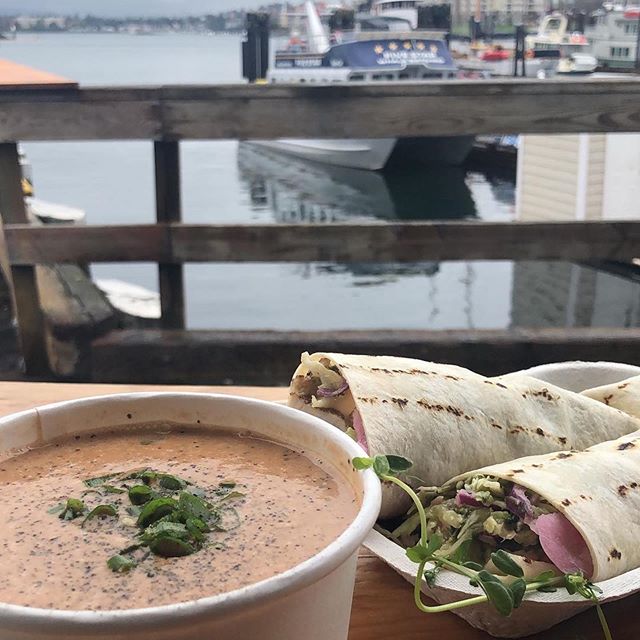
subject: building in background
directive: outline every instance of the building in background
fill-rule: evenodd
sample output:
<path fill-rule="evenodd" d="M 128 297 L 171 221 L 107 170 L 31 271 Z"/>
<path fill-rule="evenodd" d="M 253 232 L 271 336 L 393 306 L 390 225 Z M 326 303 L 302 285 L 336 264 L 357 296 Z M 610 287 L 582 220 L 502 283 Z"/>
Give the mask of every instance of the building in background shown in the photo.
<path fill-rule="evenodd" d="M 573 135 L 525 135 L 520 137 L 518 156 L 516 203 L 517 218 L 522 221 L 545 220 L 561 220 L 640 219 L 640 134 L 577 134 Z"/>
<path fill-rule="evenodd" d="M 495 25 L 512 25 L 521 23 L 530 24 L 536 24 L 547 8 L 548 0 L 451 0 L 452 12 L 452 17 L 454 24 L 468 24 L 469 20 L 479 14 L 481 23 L 489 20 Z"/>
<path fill-rule="evenodd" d="M 619 5 L 606 4 L 593 14 L 590 25 L 586 28 L 585 33 L 592 46 L 592 52 L 602 66 L 613 68 L 633 68 L 636 64 L 636 55 L 640 17 L 640 9 L 636 7 L 623 7 Z"/>
<path fill-rule="evenodd" d="M 520 221 L 605 220 L 640 219 L 640 134 L 580 134 L 572 135 L 520 136 L 516 199 L 516 218 Z M 616 278 L 595 269 L 585 269 L 567 262 L 519 262 L 514 264 L 512 299 L 512 324 L 519 327 L 527 320 L 533 326 L 545 327 L 560 326 L 637 326 L 640 322 L 640 299 L 635 281 L 623 278 Z"/>

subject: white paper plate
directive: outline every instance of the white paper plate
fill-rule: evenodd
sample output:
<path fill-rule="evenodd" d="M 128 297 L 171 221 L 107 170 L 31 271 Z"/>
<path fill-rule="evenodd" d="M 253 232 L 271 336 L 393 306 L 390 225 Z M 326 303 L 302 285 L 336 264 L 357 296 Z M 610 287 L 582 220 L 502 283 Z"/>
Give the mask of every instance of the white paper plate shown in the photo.
<path fill-rule="evenodd" d="M 570 596 L 565 590 L 561 589 L 554 593 L 532 593 L 527 595 L 521 606 L 508 618 L 501 616 L 489 605 L 480 605 L 452 611 L 472 625 L 497 637 L 516 638 L 546 630 L 554 625 L 583 611 L 593 605 L 581 597 Z M 640 373 L 640 367 L 618 363 L 598 362 L 565 362 L 539 366 L 516 373 L 527 375 L 575 392 L 602 385 L 616 383 Z M 407 559 L 403 548 L 372 530 L 363 545 L 376 555 L 411 583 L 415 582 L 417 565 Z M 436 587 L 430 588 L 423 581 L 422 592 L 439 603 L 446 603 L 482 594 L 480 589 L 471 587 L 467 578 L 448 571 L 442 571 L 438 576 Z M 611 601 L 640 592 L 640 568 L 612 579 L 597 584 L 603 591 L 601 602 Z M 407 588 L 407 599 L 413 596 Z"/>

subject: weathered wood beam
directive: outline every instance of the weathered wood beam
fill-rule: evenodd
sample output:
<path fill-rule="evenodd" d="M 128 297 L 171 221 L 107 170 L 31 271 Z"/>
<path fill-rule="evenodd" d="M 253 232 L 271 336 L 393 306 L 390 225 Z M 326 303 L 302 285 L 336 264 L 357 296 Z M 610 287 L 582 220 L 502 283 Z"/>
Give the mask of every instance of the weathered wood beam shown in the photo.
<path fill-rule="evenodd" d="M 159 223 L 181 221 L 181 186 L 179 141 L 155 141 L 154 146 L 156 209 L 156 218 Z M 183 329 L 185 324 L 184 277 L 182 264 L 159 263 L 158 268 L 160 297 L 161 301 L 161 324 L 164 329 Z"/>
<path fill-rule="evenodd" d="M 477 331 L 398 331 L 282 332 L 252 331 L 189 331 L 133 330 L 113 332 L 94 341 L 92 380 L 105 382 L 280 385 L 288 383 L 303 351 L 331 351 L 380 355 L 396 355 L 457 364 L 487 375 L 497 375 L 544 363 L 571 360 L 600 360 L 621 361 L 640 365 L 640 329 L 580 328 L 528 329 Z"/>
<path fill-rule="evenodd" d="M 296 225 L 187 225 L 177 224 L 58 227 L 7 226 L 5 230 L 11 263 L 18 265 L 65 262 L 156 262 L 178 264 L 185 262 L 393 262 L 412 262 L 428 260 L 504 260 L 630 260 L 640 253 L 640 222 L 620 221 L 502 223 L 472 222 L 429 222 L 389 224 L 385 223 Z"/>
<path fill-rule="evenodd" d="M 45 343 L 44 320 L 39 300 L 35 269 L 33 265 L 19 265 L 11 264 L 10 269 L 9 285 L 11 289 L 14 311 L 17 319 L 19 339 L 27 375 L 46 376 L 50 374 Z M 23 224 L 28 222 L 21 181 L 21 172 L 17 145 L 13 143 L 0 144 L 0 215 L 3 223 Z"/>
<path fill-rule="evenodd" d="M 27 91 L 3 91 L 0 97 L 0 140 L 167 139 L 265 139 L 282 137 L 345 138 L 399 137 L 493 133 L 556 133 L 640 131 L 640 80 L 633 78 L 542 80 L 441 81 L 424 83 L 379 83 L 364 85 L 272 85 L 168 86 L 145 88 L 109 88 Z"/>

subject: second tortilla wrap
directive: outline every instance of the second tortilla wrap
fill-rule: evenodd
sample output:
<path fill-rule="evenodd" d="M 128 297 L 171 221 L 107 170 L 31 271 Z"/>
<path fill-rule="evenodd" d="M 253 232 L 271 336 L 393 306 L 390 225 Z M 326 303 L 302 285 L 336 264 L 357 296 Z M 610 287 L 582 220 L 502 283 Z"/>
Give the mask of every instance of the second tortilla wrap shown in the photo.
<path fill-rule="evenodd" d="M 628 414 L 640 419 L 640 376 L 635 376 L 620 382 L 588 389 L 581 394 L 623 411 Z"/>
<path fill-rule="evenodd" d="M 613 439 L 640 429 L 640 421 L 618 410 L 581 395 L 563 390 L 531 378 L 523 378 L 505 383 L 484 377 L 459 367 L 390 356 L 369 356 L 326 353 L 304 354 L 302 363 L 294 374 L 290 388 L 289 405 L 321 417 L 342 429 L 355 428 L 360 442 L 372 454 L 398 454 L 415 462 L 411 472 L 427 485 L 441 485 L 453 476 L 468 470 L 525 456 L 569 449 L 584 449 L 597 443 Z M 385 488 L 381 517 L 400 515 L 407 505 L 402 493 Z"/>
<path fill-rule="evenodd" d="M 543 498 L 570 522 L 583 539 L 591 558 L 592 570 L 587 572 L 589 577 L 595 581 L 605 580 L 640 566 L 640 546 L 637 542 L 637 532 L 640 525 L 640 431 L 615 440 L 599 444 L 583 451 L 560 452 L 538 456 L 531 456 L 462 474 L 453 479 L 451 483 L 479 474 L 511 482 L 530 490 Z M 562 541 L 559 534 L 555 542 Z"/>

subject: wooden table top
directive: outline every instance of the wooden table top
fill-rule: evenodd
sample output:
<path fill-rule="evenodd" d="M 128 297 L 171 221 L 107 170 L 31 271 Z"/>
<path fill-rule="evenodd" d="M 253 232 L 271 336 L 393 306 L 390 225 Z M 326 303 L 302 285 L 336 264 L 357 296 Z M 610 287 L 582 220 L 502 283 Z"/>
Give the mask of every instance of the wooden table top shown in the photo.
<path fill-rule="evenodd" d="M 8 60 L 0 59 L 0 90 L 5 89 L 23 89 L 52 88 L 56 87 L 61 88 L 74 88 L 78 86 L 78 83 L 67 78 L 19 64 Z"/>
<path fill-rule="evenodd" d="M 367 550 L 362 548 L 359 560 L 349 640 L 428 640 L 488 640 L 491 636 L 475 629 L 453 614 L 449 613 L 433 615 L 422 614 L 414 607 L 411 587 L 408 583 Z M 102 394 L 142 391 L 183 391 L 214 392 L 238 395 L 273 401 L 283 401 L 286 397 L 286 388 L 176 386 L 123 385 L 9 382 L 0 382 L 0 416 L 48 403 Z M 604 606 L 611 629 L 614 640 L 636 640 L 640 635 L 640 594 Z M 602 640 L 602 634 L 593 608 L 545 632 L 528 638 L 533 640 Z"/>

